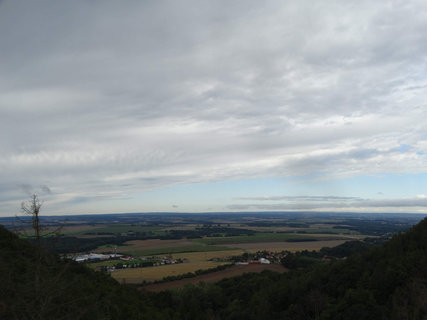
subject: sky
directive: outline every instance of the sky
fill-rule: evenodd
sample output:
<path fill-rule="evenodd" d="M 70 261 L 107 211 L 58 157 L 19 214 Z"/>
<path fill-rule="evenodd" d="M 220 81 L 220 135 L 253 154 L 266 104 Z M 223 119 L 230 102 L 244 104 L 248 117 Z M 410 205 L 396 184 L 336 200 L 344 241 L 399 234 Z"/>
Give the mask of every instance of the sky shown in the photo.
<path fill-rule="evenodd" d="M 36 193 L 43 203 L 41 214 L 52 215 L 95 213 L 143 212 L 330 211 L 427 213 L 427 1 L 394 1 L 222 1 L 102 0 L 48 1 L 0 0 L 0 217 L 20 214 L 21 203 Z"/>

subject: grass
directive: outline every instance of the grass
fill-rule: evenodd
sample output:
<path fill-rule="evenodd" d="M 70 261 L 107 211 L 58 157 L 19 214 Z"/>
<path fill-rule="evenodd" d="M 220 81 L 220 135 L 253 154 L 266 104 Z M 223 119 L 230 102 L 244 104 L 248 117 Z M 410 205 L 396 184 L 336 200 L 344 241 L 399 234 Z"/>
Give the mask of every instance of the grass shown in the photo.
<path fill-rule="evenodd" d="M 232 248 L 223 247 L 217 246 L 209 246 L 201 244 L 195 244 L 193 245 L 182 246 L 174 247 L 166 247 L 147 249 L 132 249 L 132 247 L 128 247 L 128 248 L 124 250 L 120 250 L 120 252 L 134 256 L 151 256 L 165 254 L 185 253 L 194 252 L 204 252 L 219 251 L 232 250 Z"/>
<path fill-rule="evenodd" d="M 108 225 L 101 227 L 96 228 L 86 231 L 81 232 L 81 234 L 94 233 L 111 233 L 116 234 L 127 233 L 128 231 L 137 232 L 143 233 L 143 232 L 147 233 L 150 232 L 156 235 L 161 235 L 165 234 L 165 232 L 160 230 L 166 228 L 163 226 L 159 226 L 147 225 L 149 226 L 142 225 L 120 224 L 116 225 Z"/>
<path fill-rule="evenodd" d="M 316 241 L 317 237 L 296 234 L 284 233 L 255 233 L 254 235 L 248 236 L 221 237 L 216 238 L 216 237 L 199 239 L 195 239 L 192 241 L 210 245 L 230 244 L 249 243 L 269 242 L 302 241 Z"/>
<path fill-rule="evenodd" d="M 87 266 L 93 269 L 94 269 L 99 266 L 114 266 L 120 263 L 125 265 L 130 264 L 143 263 L 148 261 L 146 260 L 135 259 L 130 261 L 125 261 L 117 259 L 113 259 L 115 260 L 110 260 L 102 261 L 91 263 L 86 263 Z"/>
<path fill-rule="evenodd" d="M 123 263 L 123 261 L 121 260 L 106 260 L 108 261 L 103 261 L 92 263 L 86 263 L 86 265 L 90 268 L 94 269 L 99 266 L 113 266 L 119 263 Z"/>
<path fill-rule="evenodd" d="M 125 242 L 122 246 L 117 246 L 117 252 L 123 254 L 135 256 L 152 256 L 156 255 L 189 252 L 204 252 L 217 251 L 230 250 L 230 248 L 215 246 L 210 246 L 200 243 L 196 243 L 185 239 L 175 240 L 167 240 L 152 239 L 148 240 L 133 240 Z M 109 245 L 103 245 L 94 250 L 96 252 L 112 252 L 115 246 Z"/>
<path fill-rule="evenodd" d="M 300 232 L 306 233 L 319 234 L 351 234 L 356 232 L 352 231 L 351 231 L 347 229 L 343 229 L 325 228 L 302 228 L 300 229 L 296 229 L 289 232 L 301 233 Z"/>
<path fill-rule="evenodd" d="M 183 259 L 185 258 L 190 260 L 191 261 L 207 261 L 213 258 L 222 258 L 231 256 L 235 256 L 242 255 L 245 251 L 240 249 L 236 250 L 230 249 L 229 250 L 219 251 L 202 252 L 180 253 L 172 254 L 173 259 Z"/>

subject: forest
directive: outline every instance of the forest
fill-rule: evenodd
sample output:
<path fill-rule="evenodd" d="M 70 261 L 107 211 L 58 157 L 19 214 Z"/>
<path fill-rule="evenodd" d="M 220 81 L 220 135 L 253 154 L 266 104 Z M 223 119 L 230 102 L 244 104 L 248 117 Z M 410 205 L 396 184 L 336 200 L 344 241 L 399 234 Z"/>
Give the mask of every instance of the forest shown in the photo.
<path fill-rule="evenodd" d="M 66 260 L 35 245 L 0 227 L 0 318 L 5 319 L 298 319 L 427 319 L 427 218 L 405 232 L 401 232 L 381 246 L 358 249 L 348 258 L 320 264 L 297 265 L 287 273 L 264 272 L 246 274 L 210 284 L 189 285 L 179 290 L 171 290 L 158 293 L 139 291 L 136 285 L 121 285 L 108 275 L 91 270 L 84 265 Z"/>

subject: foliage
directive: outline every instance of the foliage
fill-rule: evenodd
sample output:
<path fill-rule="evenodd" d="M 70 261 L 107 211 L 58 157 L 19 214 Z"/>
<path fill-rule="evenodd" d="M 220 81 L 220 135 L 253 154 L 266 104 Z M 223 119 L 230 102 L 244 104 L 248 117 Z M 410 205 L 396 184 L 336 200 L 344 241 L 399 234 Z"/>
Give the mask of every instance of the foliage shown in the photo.
<path fill-rule="evenodd" d="M 212 318 L 221 319 L 369 319 L 427 319 L 427 218 L 406 233 L 397 235 L 382 247 L 374 247 L 369 249 L 354 243 L 335 250 L 336 255 L 346 251 L 358 251 L 345 260 L 340 260 L 327 264 L 316 264 L 284 274 L 279 274 L 265 271 L 259 274 L 248 274 L 223 280 L 217 283 L 200 287 L 189 286 L 181 291 L 175 291 L 168 296 L 169 306 L 188 311 L 189 315 L 195 315 L 195 319 L 203 319 L 195 314 L 208 310 Z M 183 319 L 194 319 L 188 316 Z M 310 257 L 307 253 L 304 258 Z"/>
<path fill-rule="evenodd" d="M 325 247 L 320 250 L 320 254 L 338 258 L 342 258 L 347 257 L 353 254 L 358 253 L 364 252 L 373 247 L 369 244 L 365 242 L 355 240 L 353 241 L 348 241 L 342 244 L 332 248 Z"/>
<path fill-rule="evenodd" d="M 161 309 L 156 311 L 151 308 L 144 297 L 138 294 L 135 289 L 121 286 L 109 276 L 93 271 L 86 267 L 70 261 L 62 261 L 58 256 L 48 253 L 13 234 L 0 226 L 0 319 L 119 319 L 123 318 L 132 319 L 168 319 Z"/>
<path fill-rule="evenodd" d="M 296 253 L 291 253 L 289 252 L 281 261 L 282 265 L 289 269 L 308 268 L 306 267 L 312 266 L 321 262 L 321 260 L 320 260 L 322 256 L 319 252 L 314 251 L 310 251 L 304 250 L 305 251 L 294 252 Z"/>
<path fill-rule="evenodd" d="M 164 292 L 139 294 L 133 287 L 120 285 L 107 275 L 95 272 L 84 266 L 72 262 L 59 260 L 58 256 L 47 253 L 0 227 L 0 318 L 5 319 L 197 319 L 360 319 L 427 319 L 427 218 L 407 232 L 398 234 L 382 246 L 359 250 L 358 245 L 353 244 L 335 251 L 337 255 L 342 251 L 358 251 L 348 258 L 325 264 L 316 264 L 281 274 L 267 271 L 257 274 L 250 274 L 224 279 L 215 284 L 189 285 L 183 289 Z"/>
<path fill-rule="evenodd" d="M 395 219 L 388 218 L 386 219 L 348 219 L 341 221 L 339 225 L 335 225 L 331 228 L 338 229 L 346 229 L 352 231 L 356 231 L 362 234 L 375 236 L 379 236 L 383 235 L 387 233 L 392 234 L 398 232 L 403 231 L 408 228 L 409 225 L 407 221 L 402 221 Z M 326 224 L 335 224 L 335 223 L 327 221 Z"/>

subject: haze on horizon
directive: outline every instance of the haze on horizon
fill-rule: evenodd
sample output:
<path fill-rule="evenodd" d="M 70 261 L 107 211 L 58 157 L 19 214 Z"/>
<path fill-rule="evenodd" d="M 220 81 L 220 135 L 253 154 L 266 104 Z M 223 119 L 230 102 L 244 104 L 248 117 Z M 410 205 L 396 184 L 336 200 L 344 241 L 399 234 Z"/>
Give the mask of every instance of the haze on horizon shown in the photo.
<path fill-rule="evenodd" d="M 35 191 L 44 202 L 43 214 L 63 214 L 160 211 L 178 212 L 302 210 L 306 211 L 427 212 L 427 3 L 423 1 L 267 1 L 36 1 L 6 1 L 0 1 L 0 217 L 19 213 L 20 203 Z"/>

